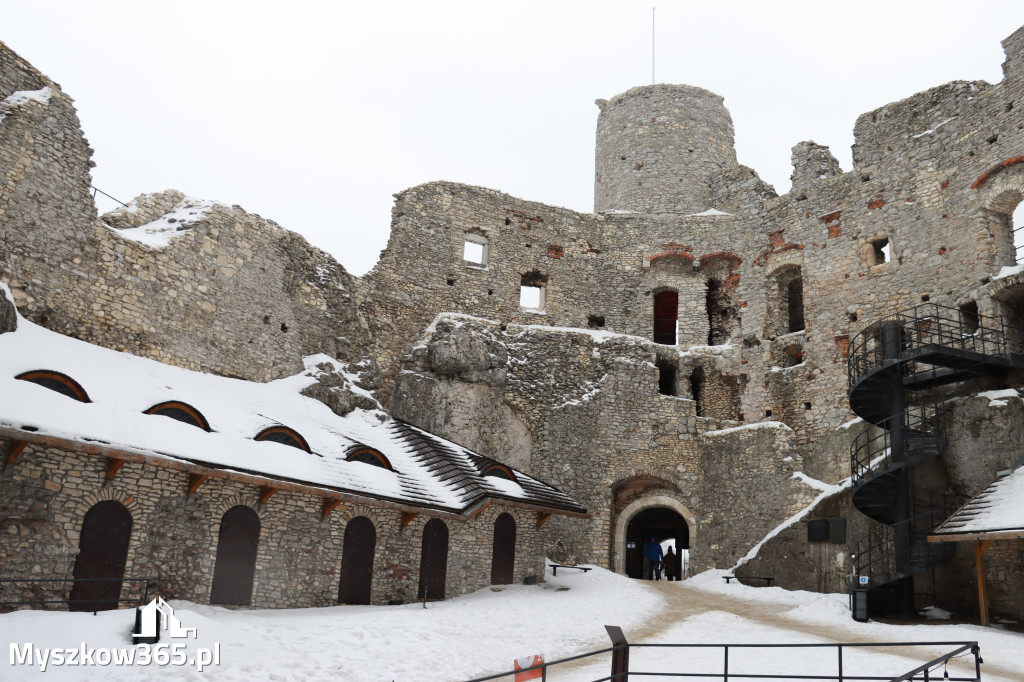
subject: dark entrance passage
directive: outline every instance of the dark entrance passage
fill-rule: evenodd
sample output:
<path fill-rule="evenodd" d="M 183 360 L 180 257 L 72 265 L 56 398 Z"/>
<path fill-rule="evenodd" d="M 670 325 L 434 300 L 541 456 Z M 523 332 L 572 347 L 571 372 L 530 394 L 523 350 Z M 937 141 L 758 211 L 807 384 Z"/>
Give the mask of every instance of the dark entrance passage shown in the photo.
<path fill-rule="evenodd" d="M 418 599 L 445 599 L 446 574 L 448 547 L 448 530 L 446 524 L 440 519 L 430 519 L 424 527 L 422 545 L 418 595 Z"/>
<path fill-rule="evenodd" d="M 666 290 L 656 294 L 654 298 L 654 325 L 653 338 L 654 342 L 660 344 L 673 345 L 677 344 L 676 333 L 678 310 L 678 291 Z"/>
<path fill-rule="evenodd" d="M 371 604 L 372 573 L 375 549 L 376 533 L 372 522 L 366 517 L 360 516 L 350 520 L 345 529 L 339 588 L 339 604 Z"/>
<path fill-rule="evenodd" d="M 516 525 L 512 515 L 503 512 L 495 521 L 492 551 L 491 585 L 509 584 L 513 583 L 516 536 Z"/>
<path fill-rule="evenodd" d="M 210 600 L 214 604 L 249 605 L 251 600 L 257 551 L 260 533 L 260 519 L 254 510 L 244 505 L 238 505 L 228 510 L 222 518 L 220 528 L 214 576 Z"/>
<path fill-rule="evenodd" d="M 650 541 L 651 537 L 655 537 L 659 543 L 671 538 L 675 538 L 676 554 L 682 549 L 689 549 L 689 532 L 687 523 L 681 515 L 668 507 L 657 507 L 643 510 L 634 516 L 628 524 L 626 534 L 626 574 L 632 578 L 641 578 L 643 567 L 642 555 L 644 548 Z M 682 561 L 677 561 L 676 579 L 680 579 L 682 572 Z"/>
<path fill-rule="evenodd" d="M 133 521 L 131 514 L 125 506 L 118 501 L 108 500 L 99 502 L 89 509 L 84 518 L 79 543 L 79 551 L 73 571 L 73 577 L 78 580 L 113 579 L 118 581 L 123 578 Z M 69 611 L 109 610 L 117 608 L 121 589 L 121 582 L 75 582 L 69 596 L 69 602 L 82 601 L 86 603 L 69 603 Z"/>

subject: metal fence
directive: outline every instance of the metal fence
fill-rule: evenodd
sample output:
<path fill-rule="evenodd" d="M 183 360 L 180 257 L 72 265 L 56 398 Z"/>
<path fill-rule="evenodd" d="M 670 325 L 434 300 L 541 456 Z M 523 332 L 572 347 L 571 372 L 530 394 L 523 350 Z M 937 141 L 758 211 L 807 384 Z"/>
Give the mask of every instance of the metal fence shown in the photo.
<path fill-rule="evenodd" d="M 54 605 L 62 605 L 71 610 L 91 611 L 95 614 L 100 610 L 116 609 L 120 604 L 143 605 L 149 602 L 148 596 L 151 582 L 150 578 L 113 578 L 73 579 L 0 579 L 0 611 L 23 606 L 43 608 Z M 83 585 L 86 593 L 92 593 L 91 597 L 78 599 L 56 598 L 58 594 L 68 594 L 75 585 Z M 117 598 L 113 598 L 104 595 L 104 588 L 115 583 L 120 584 Z M 71 585 L 70 589 L 64 589 L 63 585 Z M 72 608 L 76 606 L 84 607 L 78 609 Z M 129 588 L 126 595 L 125 585 Z"/>
<path fill-rule="evenodd" d="M 878 681 L 885 682 L 934 681 L 953 682 L 981 682 L 980 648 L 977 642 L 908 642 L 809 644 L 629 644 L 618 627 L 606 626 L 613 643 L 611 647 L 536 665 L 531 667 L 475 678 L 466 682 L 484 682 L 521 675 L 530 671 L 540 671 L 542 682 L 549 682 L 549 671 L 563 672 L 567 664 L 588 659 L 594 659 L 610 653 L 612 658 L 609 675 L 593 679 L 589 682 L 628 682 L 630 678 L 673 678 L 723 681 L 736 680 L 815 681 L 860 682 Z M 938 657 L 928 660 L 915 668 L 895 676 L 868 675 L 859 672 L 849 656 L 851 651 L 870 649 L 882 651 L 918 647 L 948 647 L 953 648 Z M 805 672 L 781 673 L 777 672 L 765 673 L 741 672 L 734 663 L 737 651 L 755 650 L 759 652 L 785 650 L 787 659 L 806 668 L 808 650 L 829 650 L 835 650 L 833 671 L 811 674 Z M 716 670 L 640 670 L 630 666 L 630 653 L 642 649 L 720 650 L 719 664 Z M 955 659 L 973 657 L 973 674 L 950 672 L 947 664 Z M 732 670 L 729 662 L 733 653 Z"/>

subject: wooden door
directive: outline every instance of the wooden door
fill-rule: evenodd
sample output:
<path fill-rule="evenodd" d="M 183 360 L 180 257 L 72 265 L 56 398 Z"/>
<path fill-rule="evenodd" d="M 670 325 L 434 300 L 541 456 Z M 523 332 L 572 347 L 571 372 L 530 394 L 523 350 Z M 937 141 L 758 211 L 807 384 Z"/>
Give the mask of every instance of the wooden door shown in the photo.
<path fill-rule="evenodd" d="M 491 585 L 511 584 L 513 582 L 515 555 L 516 531 L 516 525 L 512 516 L 507 513 L 501 513 L 494 523 L 494 533 L 492 550 Z"/>
<path fill-rule="evenodd" d="M 445 599 L 446 574 L 448 547 L 448 530 L 446 524 L 440 519 L 430 519 L 424 528 L 422 544 L 418 599 Z"/>
<path fill-rule="evenodd" d="M 249 605 L 251 601 L 256 557 L 260 533 L 260 520 L 255 511 L 246 505 L 237 505 L 226 512 L 221 520 L 215 568 L 210 600 L 214 604 Z"/>
<path fill-rule="evenodd" d="M 360 516 L 353 519 L 347 524 L 345 532 L 342 557 L 338 601 L 342 604 L 371 604 L 372 573 L 375 549 L 376 533 L 372 522 L 366 517 Z"/>
<path fill-rule="evenodd" d="M 69 611 L 79 611 L 108 610 L 117 608 L 121 590 L 121 580 L 124 574 L 133 521 L 131 514 L 125 506 L 118 501 L 109 500 L 99 502 L 89 509 L 84 518 L 79 543 L 79 551 L 73 571 L 73 577 L 78 580 L 114 579 L 110 582 L 75 582 L 69 596 L 69 602 L 87 600 L 83 603 L 69 603 Z"/>

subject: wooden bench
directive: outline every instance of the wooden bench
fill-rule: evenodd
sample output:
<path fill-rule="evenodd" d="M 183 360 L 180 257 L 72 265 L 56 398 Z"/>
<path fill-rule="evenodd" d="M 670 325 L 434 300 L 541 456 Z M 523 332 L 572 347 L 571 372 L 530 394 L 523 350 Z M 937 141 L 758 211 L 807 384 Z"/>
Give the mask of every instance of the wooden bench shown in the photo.
<path fill-rule="evenodd" d="M 768 587 L 772 587 L 772 582 L 776 579 L 772 577 L 749 577 L 745 576 L 741 577 L 733 576 L 723 576 L 728 585 L 732 579 L 741 580 L 761 580 L 765 581 Z"/>
<path fill-rule="evenodd" d="M 579 570 L 586 572 L 592 570 L 592 567 L 586 567 L 574 565 L 552 564 L 548 564 L 553 570 L 553 575 L 557 576 L 557 568 L 567 568 Z"/>

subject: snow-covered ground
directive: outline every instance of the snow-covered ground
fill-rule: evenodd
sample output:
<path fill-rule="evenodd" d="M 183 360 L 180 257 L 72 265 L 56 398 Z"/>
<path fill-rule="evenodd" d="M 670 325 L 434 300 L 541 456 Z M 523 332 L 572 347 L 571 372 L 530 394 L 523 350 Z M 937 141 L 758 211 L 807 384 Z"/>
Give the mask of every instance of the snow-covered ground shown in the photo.
<path fill-rule="evenodd" d="M 167 643 L 188 643 L 188 658 L 219 643 L 221 663 L 200 673 L 188 667 L 51 666 L 43 673 L 38 665 L 11 664 L 10 643 L 45 648 L 129 648 L 132 611 L 116 611 L 93 614 L 29 611 L 0 615 L 0 640 L 7 645 L 0 680 L 145 680 L 154 679 L 407 681 L 411 682 L 460 680 L 511 669 L 514 659 L 540 653 L 550 660 L 609 646 L 604 624 L 619 625 L 632 643 L 778 643 L 979 641 L 984 659 L 983 680 L 1024 680 L 1024 635 L 971 625 L 929 624 L 906 626 L 851 621 L 844 597 L 723 583 L 721 571 L 707 572 L 682 583 L 640 583 L 597 568 L 587 573 L 565 569 L 542 585 L 493 588 L 443 602 L 389 606 L 346 606 L 297 610 L 234 610 L 172 601 L 182 626 L 199 630 L 197 639 L 166 639 Z M 836 649 L 730 650 L 730 671 L 769 674 L 836 674 Z M 640 649 L 631 651 L 631 671 L 721 672 L 722 649 Z M 953 647 L 936 646 L 887 652 L 877 648 L 846 651 L 845 674 L 898 675 Z M 609 658 L 605 656 L 550 669 L 549 682 L 587 681 L 609 674 Z M 654 679 L 631 675 L 630 680 Z"/>

